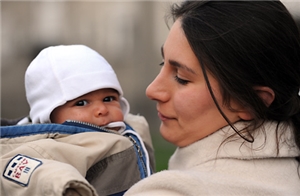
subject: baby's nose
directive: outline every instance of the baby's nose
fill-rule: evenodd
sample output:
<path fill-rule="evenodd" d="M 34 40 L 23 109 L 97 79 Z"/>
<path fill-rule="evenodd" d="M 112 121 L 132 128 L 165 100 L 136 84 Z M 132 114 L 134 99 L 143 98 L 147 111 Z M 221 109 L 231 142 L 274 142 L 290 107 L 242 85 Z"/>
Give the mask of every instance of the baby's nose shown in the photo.
<path fill-rule="evenodd" d="M 96 106 L 94 110 L 94 115 L 97 116 L 102 116 L 107 114 L 108 113 L 108 109 L 104 104 L 100 104 Z"/>

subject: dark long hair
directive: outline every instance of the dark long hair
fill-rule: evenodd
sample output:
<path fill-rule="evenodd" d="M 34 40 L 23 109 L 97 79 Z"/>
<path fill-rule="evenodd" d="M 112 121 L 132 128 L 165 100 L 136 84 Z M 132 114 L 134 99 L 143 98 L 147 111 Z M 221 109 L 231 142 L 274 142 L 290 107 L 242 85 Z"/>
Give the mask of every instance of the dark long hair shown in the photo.
<path fill-rule="evenodd" d="M 218 80 L 220 85 L 224 103 L 218 103 L 215 99 L 208 80 L 206 76 L 206 81 L 216 105 L 220 108 L 219 104 L 225 104 L 230 108 L 230 100 L 233 99 L 249 110 L 254 118 L 251 122 L 251 129 L 247 128 L 247 135 L 244 135 L 241 130 L 237 130 L 231 122 L 226 118 L 221 109 L 219 110 L 223 116 L 239 135 L 249 142 L 253 142 L 255 138 L 251 134 L 256 128 L 260 127 L 265 120 L 277 121 L 279 123 L 288 121 L 292 121 L 294 128 L 294 132 L 296 144 L 300 149 L 300 99 L 298 95 L 300 84 L 300 38 L 299 31 L 295 22 L 290 14 L 283 4 L 279 1 L 185 1 L 180 4 L 174 4 L 171 9 L 171 15 L 174 20 L 180 19 L 182 24 L 182 28 L 192 49 L 197 57 L 202 68 L 205 77 L 208 71 Z M 255 91 L 254 86 L 266 86 L 271 88 L 275 94 L 275 100 L 268 108 Z"/>

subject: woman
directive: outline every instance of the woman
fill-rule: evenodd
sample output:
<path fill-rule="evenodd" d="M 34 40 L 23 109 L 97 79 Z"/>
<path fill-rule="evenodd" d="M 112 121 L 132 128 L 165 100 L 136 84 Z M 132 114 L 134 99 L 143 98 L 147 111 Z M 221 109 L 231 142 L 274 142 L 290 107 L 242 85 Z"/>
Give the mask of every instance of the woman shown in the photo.
<path fill-rule="evenodd" d="M 295 23 L 283 4 L 278 1 L 204 1 L 184 1 L 179 6 L 173 5 L 171 13 L 175 21 L 162 48 L 163 64 L 160 72 L 154 81 L 148 86 L 146 93 L 149 98 L 157 102 L 158 115 L 161 121 L 160 132 L 165 139 L 178 147 L 169 161 L 169 167 L 167 171 L 163 171 L 153 175 L 130 188 L 126 195 L 242 195 L 299 195 L 300 191 L 299 151 L 300 143 L 300 99 L 298 95 L 300 84 L 300 43 L 299 32 Z"/>

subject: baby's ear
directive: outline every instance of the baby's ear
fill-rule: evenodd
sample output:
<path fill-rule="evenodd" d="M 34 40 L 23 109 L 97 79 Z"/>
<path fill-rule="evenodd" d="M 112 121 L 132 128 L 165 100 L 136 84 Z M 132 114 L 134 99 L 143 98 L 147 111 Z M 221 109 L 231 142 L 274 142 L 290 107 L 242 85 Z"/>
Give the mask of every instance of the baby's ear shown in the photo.
<path fill-rule="evenodd" d="M 275 94 L 273 90 L 269 87 L 265 86 L 257 86 L 255 87 L 254 88 L 254 89 L 258 95 L 262 100 L 267 107 L 269 107 L 271 105 L 275 98 Z"/>

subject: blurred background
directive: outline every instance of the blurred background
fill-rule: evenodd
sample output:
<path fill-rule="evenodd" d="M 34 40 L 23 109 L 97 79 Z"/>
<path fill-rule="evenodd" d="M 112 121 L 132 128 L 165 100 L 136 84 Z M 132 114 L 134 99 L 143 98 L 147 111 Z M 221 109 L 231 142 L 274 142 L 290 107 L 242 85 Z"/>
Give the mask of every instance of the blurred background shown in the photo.
<path fill-rule="evenodd" d="M 29 109 L 25 96 L 24 77 L 25 70 L 30 63 L 43 48 L 54 45 L 84 44 L 95 50 L 105 57 L 115 70 L 117 74 L 125 95 L 131 106 L 131 113 L 145 116 L 149 124 L 155 150 L 157 172 L 167 168 L 167 162 L 175 147 L 163 140 L 159 133 L 159 126 L 160 122 L 157 116 L 155 102 L 149 100 L 145 95 L 145 89 L 158 73 L 160 69 L 161 56 L 160 49 L 169 31 L 165 23 L 164 17 L 171 3 L 176 1 L 135 1 L 121 0 L 93 1 L 89 0 L 73 1 L 48 0 L 42 1 L 24 1 L 2 0 L 0 5 L 1 11 L 1 36 L 0 40 L 1 46 L 1 118 L 13 119 L 28 115 Z M 299 24 L 300 16 L 300 0 L 282 0 Z"/>

